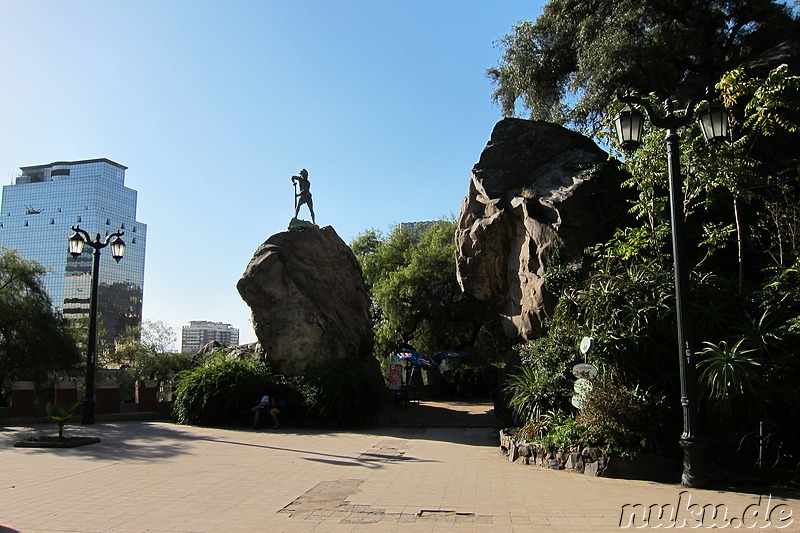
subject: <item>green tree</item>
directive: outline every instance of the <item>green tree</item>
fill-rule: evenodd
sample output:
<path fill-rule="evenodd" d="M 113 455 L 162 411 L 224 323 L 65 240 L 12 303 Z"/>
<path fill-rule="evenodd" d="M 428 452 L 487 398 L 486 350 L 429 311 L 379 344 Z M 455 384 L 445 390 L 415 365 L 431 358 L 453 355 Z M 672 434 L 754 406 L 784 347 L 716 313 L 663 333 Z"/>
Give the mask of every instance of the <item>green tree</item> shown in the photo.
<path fill-rule="evenodd" d="M 703 2 L 692 0 L 597 2 L 551 0 L 536 23 L 522 22 L 500 43 L 504 54 L 499 65 L 488 73 L 496 85 L 495 98 L 509 115 L 520 102 L 534 117 L 588 128 L 620 155 L 612 134 L 611 116 L 622 107 L 615 99 L 616 92 L 631 91 L 649 95 L 656 110 L 667 96 L 684 103 L 715 83 L 732 117 L 732 142 L 709 148 L 694 124 L 680 130 L 684 212 L 690 281 L 690 313 L 698 355 L 702 424 L 721 444 L 738 442 L 736 434 L 755 422 L 798 415 L 800 408 L 790 381 L 800 365 L 795 348 L 800 332 L 799 276 L 800 200 L 800 131 L 800 93 L 797 75 L 785 66 L 775 66 L 764 52 L 797 35 L 797 20 L 785 3 L 770 0 Z M 588 251 L 591 267 L 585 280 L 566 283 L 546 337 L 522 347 L 523 363 L 530 366 L 524 400 L 562 408 L 557 378 L 569 361 L 571 338 L 591 334 L 597 341 L 588 361 L 597 365 L 608 389 L 589 396 L 588 415 L 580 419 L 592 441 L 605 440 L 608 446 L 659 449 L 658 438 L 671 450 L 680 427 L 679 396 L 669 216 L 667 162 L 661 129 L 648 127 L 640 149 L 622 158 L 631 178 L 623 184 L 634 192 L 630 210 L 636 219 L 617 230 L 612 238 Z M 646 431 L 638 407 L 646 405 L 635 391 L 644 390 L 664 408 L 661 427 Z M 800 442 L 800 431 L 783 425 L 789 441 Z M 619 391 L 627 391 L 628 401 L 615 405 L 609 398 L 623 398 Z M 634 416 L 617 428 L 625 409 Z M 723 402 L 728 416 L 714 416 Z"/>
<path fill-rule="evenodd" d="M 27 379 L 42 382 L 48 381 L 56 371 L 70 369 L 79 363 L 80 355 L 71 331 L 69 321 L 53 310 L 42 280 L 45 270 L 39 263 L 21 258 L 16 252 L 0 248 L 0 376 L 2 389 L 7 390 L 10 382 L 16 379 Z"/>
<path fill-rule="evenodd" d="M 411 343 L 418 349 L 427 353 L 458 347 L 469 349 L 475 359 L 492 358 L 504 341 L 498 321 L 493 320 L 494 314 L 481 303 L 460 291 L 455 272 L 455 222 L 451 220 L 441 220 L 433 222 L 398 226 L 385 237 L 373 230 L 361 234 L 352 242 L 351 247 L 359 261 L 372 299 L 372 310 L 376 333 L 376 353 L 384 357 L 401 342 Z"/>
<path fill-rule="evenodd" d="M 708 148 L 693 125 L 681 132 L 684 185 L 683 198 L 690 269 L 691 314 L 697 351 L 703 412 L 712 415 L 702 423 L 720 439 L 732 439 L 754 420 L 768 420 L 774 412 L 797 413 L 799 407 L 786 377 L 786 369 L 796 369 L 799 362 L 792 347 L 796 341 L 798 318 L 795 233 L 798 227 L 797 158 L 798 139 L 795 125 L 798 106 L 797 78 L 780 66 L 761 78 L 735 72 L 725 75 L 719 85 L 735 119 L 737 141 L 720 147 Z M 645 390 L 665 400 L 665 438 L 678 431 L 679 423 L 673 282 L 666 194 L 668 185 L 662 132 L 651 127 L 641 148 L 624 159 L 631 177 L 623 185 L 635 191 L 631 207 L 635 222 L 588 252 L 595 261 L 587 279 L 566 288 L 553 318 L 553 325 L 596 337 L 596 346 L 589 359 L 621 390 Z M 620 445 L 620 439 L 598 426 L 598 421 L 619 419 L 610 402 L 589 399 L 592 416 L 588 430 L 595 440 L 605 434 L 609 444 Z M 556 347 L 557 339 L 552 327 L 542 344 Z M 777 141 L 777 153 L 765 140 Z M 530 342 L 528 352 L 538 349 Z"/>
<path fill-rule="evenodd" d="M 800 109 L 800 77 L 791 74 L 786 65 L 780 65 L 761 77 L 752 76 L 740 69 L 724 74 L 717 85 L 727 108 L 731 110 L 734 142 L 709 147 L 694 124 L 681 131 L 681 165 L 684 175 L 683 203 L 694 270 L 713 271 L 721 275 L 737 274 L 739 293 L 745 293 L 748 273 L 753 279 L 751 285 L 759 285 L 758 271 L 765 266 L 791 264 L 796 256 L 795 242 L 800 234 L 800 196 L 797 152 L 800 147 L 797 113 Z M 639 193 L 630 210 L 643 224 L 638 227 L 621 229 L 606 246 L 605 254 L 661 261 L 670 254 L 666 192 L 668 185 L 662 131 L 656 128 L 648 128 L 640 149 L 626 157 L 625 166 L 632 176 L 623 184 Z"/>
<path fill-rule="evenodd" d="M 723 0 L 712 2 L 701 0 L 601 0 L 594 1 L 550 0 L 535 22 L 522 21 L 498 42 L 503 54 L 498 65 L 487 71 L 495 87 L 494 98 L 501 106 L 505 115 L 514 115 L 518 104 L 529 111 L 532 118 L 595 128 L 617 92 L 631 90 L 643 94 L 655 93 L 659 98 L 695 96 L 718 81 L 722 74 L 755 58 L 797 31 L 797 22 L 788 6 L 776 0 Z"/>
<path fill-rule="evenodd" d="M 732 122 L 737 131 L 736 142 L 725 145 L 717 156 L 718 182 L 732 194 L 735 217 L 740 268 L 740 289 L 744 284 L 745 240 L 752 238 L 774 265 L 787 266 L 797 259 L 800 252 L 797 240 L 800 235 L 800 160 L 797 155 L 800 143 L 800 77 L 791 73 L 784 63 L 773 69 L 764 77 L 751 76 L 742 68 L 726 73 L 718 84 L 725 106 L 732 111 Z M 746 227 L 741 206 L 745 203 L 755 203 L 759 210 L 758 222 L 751 228 Z"/>
<path fill-rule="evenodd" d="M 108 331 L 105 325 L 103 313 L 98 312 L 96 326 L 96 352 L 97 360 L 101 365 L 105 365 L 113 359 L 114 344 L 107 342 L 108 337 Z M 87 312 L 87 314 L 78 318 L 70 318 L 71 333 L 75 342 L 82 354 L 86 353 L 88 342 L 89 317 Z"/>
<path fill-rule="evenodd" d="M 163 321 L 145 321 L 141 327 L 128 327 L 118 339 L 115 344 L 115 349 L 110 355 L 106 363 L 116 366 L 129 368 L 135 379 L 152 379 L 161 382 L 169 381 L 180 372 L 191 367 L 193 359 L 191 355 L 173 352 L 172 349 L 177 337 L 172 329 Z"/>

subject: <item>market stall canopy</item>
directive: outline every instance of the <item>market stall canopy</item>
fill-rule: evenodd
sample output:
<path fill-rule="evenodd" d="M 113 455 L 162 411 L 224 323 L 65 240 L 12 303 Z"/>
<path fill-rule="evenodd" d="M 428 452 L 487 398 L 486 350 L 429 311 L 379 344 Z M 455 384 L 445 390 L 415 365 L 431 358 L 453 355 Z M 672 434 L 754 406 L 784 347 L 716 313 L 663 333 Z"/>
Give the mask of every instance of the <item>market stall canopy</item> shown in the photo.
<path fill-rule="evenodd" d="M 433 370 L 438 368 L 438 363 L 426 354 L 413 350 L 404 349 L 396 352 L 395 357 L 400 360 L 407 361 L 426 370 Z"/>

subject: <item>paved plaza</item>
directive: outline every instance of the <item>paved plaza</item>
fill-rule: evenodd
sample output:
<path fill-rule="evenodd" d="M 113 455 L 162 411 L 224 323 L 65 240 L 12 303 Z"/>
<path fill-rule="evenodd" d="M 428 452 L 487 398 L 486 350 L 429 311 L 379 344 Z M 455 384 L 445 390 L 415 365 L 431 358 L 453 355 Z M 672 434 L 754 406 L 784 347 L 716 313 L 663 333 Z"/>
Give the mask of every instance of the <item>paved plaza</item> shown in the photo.
<path fill-rule="evenodd" d="M 343 532 L 404 531 L 513 532 L 619 531 L 621 520 L 632 529 L 642 521 L 631 523 L 622 506 L 656 506 L 678 510 L 686 516 L 705 505 L 724 506 L 733 526 L 743 526 L 741 516 L 749 513 L 760 531 L 800 531 L 800 515 L 787 517 L 787 513 L 800 513 L 800 500 L 773 495 L 771 501 L 756 494 L 693 489 L 688 491 L 677 485 L 599 478 L 509 463 L 499 450 L 497 432 L 487 423 L 489 406 L 477 406 L 446 417 L 455 423 L 411 424 L 407 417 L 420 405 L 401 412 L 384 428 L 360 432 L 283 428 L 279 430 L 216 429 L 181 426 L 165 422 L 100 422 L 93 426 L 68 426 L 67 435 L 100 436 L 102 443 L 70 449 L 13 448 L 12 443 L 27 436 L 55 434 L 54 424 L 0 427 L 0 533 L 79 532 Z M 706 515 L 701 527 L 714 525 Z M 655 515 L 646 526 L 657 525 Z"/>

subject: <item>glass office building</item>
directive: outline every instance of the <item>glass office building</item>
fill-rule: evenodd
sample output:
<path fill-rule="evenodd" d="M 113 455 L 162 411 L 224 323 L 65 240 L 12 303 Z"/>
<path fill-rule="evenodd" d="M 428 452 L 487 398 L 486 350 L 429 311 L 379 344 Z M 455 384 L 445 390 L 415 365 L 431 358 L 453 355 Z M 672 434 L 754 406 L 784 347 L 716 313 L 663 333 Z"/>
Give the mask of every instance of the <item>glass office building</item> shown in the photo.
<path fill-rule="evenodd" d="M 68 238 L 73 232 L 71 226 L 78 226 L 95 237 L 99 234 L 101 238 L 121 229 L 126 246 L 125 255 L 118 264 L 112 257 L 109 248 L 102 248 L 98 295 L 98 312 L 111 340 L 129 326 L 141 325 L 146 234 L 146 225 L 136 220 L 137 192 L 123 185 L 126 167 L 105 158 L 23 167 L 14 184 L 3 186 L 0 207 L 0 246 L 18 251 L 21 256 L 41 263 L 48 270 L 43 279 L 54 307 L 70 319 L 88 317 L 90 301 L 93 248 L 86 246 L 81 256 L 74 258 L 68 253 Z"/>

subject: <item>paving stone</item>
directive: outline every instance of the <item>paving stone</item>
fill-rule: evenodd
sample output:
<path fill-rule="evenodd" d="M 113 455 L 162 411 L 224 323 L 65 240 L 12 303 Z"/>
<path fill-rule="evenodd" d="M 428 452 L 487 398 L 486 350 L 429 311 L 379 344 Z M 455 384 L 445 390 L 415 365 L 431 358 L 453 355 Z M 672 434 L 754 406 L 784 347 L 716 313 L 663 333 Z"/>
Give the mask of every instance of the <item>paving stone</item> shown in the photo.
<path fill-rule="evenodd" d="M 177 426 L 168 422 L 102 422 L 92 426 L 67 427 L 76 434 L 101 437 L 100 444 L 65 450 L 12 448 L 13 441 L 22 435 L 52 432 L 52 426 L 0 427 L 0 532 L 99 532 L 231 533 L 261 531 L 300 533 L 308 531 L 436 531 L 618 531 L 623 505 L 678 505 L 680 494 L 691 496 L 692 505 L 724 504 L 730 513 L 741 513 L 750 505 L 759 503 L 758 494 L 688 489 L 675 485 L 592 477 L 538 468 L 522 468 L 499 454 L 498 432 L 490 427 L 384 427 L 361 432 L 284 429 L 278 432 L 256 432 L 232 428 L 220 429 Z M 787 505 L 794 513 L 795 522 L 781 531 L 794 530 L 800 522 L 800 500 L 773 498 L 771 505 Z"/>

